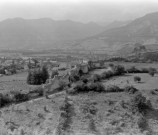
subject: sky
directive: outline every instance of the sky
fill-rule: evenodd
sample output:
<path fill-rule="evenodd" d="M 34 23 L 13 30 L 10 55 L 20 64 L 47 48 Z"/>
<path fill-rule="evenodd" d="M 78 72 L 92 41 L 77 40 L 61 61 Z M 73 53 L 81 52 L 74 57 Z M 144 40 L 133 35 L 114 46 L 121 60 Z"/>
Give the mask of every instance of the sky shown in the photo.
<path fill-rule="evenodd" d="M 109 22 L 117 20 L 121 21 L 130 20 L 140 17 L 148 13 L 158 11 L 158 0 L 0 0 L 0 21 L 5 20 L 3 19 L 19 17 L 26 19 L 48 18 L 50 18 L 56 20 L 70 20 L 82 22 L 86 23 L 91 22 Z"/>

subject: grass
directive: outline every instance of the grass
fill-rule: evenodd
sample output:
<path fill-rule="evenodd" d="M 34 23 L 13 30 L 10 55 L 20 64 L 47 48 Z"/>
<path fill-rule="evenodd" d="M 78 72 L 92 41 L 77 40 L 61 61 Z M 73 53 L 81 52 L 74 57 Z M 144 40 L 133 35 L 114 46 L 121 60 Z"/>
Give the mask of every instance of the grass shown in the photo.
<path fill-rule="evenodd" d="M 109 134 L 110 135 L 127 134 L 144 135 L 147 130 L 147 132 L 151 131 L 158 135 L 157 126 L 157 121 L 158 121 L 156 109 L 152 113 L 152 118 L 146 110 L 144 114 L 138 109 L 139 103 L 138 101 L 146 103 L 149 101 L 151 102 L 153 108 L 158 108 L 157 91 L 158 86 L 157 84 L 158 80 L 158 76 L 156 74 L 153 78 L 148 74 L 125 74 L 127 75 L 114 77 L 108 80 L 103 80 L 98 83 L 104 83 L 105 91 L 108 86 L 112 92 L 104 92 L 100 93 L 95 91 L 83 92 L 76 94 L 72 95 L 68 95 L 68 98 L 65 98 L 65 93 L 56 94 L 52 96 L 48 99 L 44 98 L 37 100 L 6 107 L 0 110 L 1 117 L 0 124 L 0 131 L 5 135 L 14 125 L 18 125 L 12 130 L 16 135 L 22 133 L 20 132 L 25 132 L 25 135 L 33 135 L 44 134 L 51 135 L 55 133 L 54 131 L 58 128 L 62 135 L 67 132 L 68 135 L 71 133 L 75 135 L 90 135 L 94 134 L 101 135 Z M 127 109 L 131 106 L 128 102 L 133 98 L 133 106 L 136 107 L 143 116 L 144 117 L 139 117 L 141 115 L 133 114 Z M 133 79 L 134 76 L 139 76 L 142 78 L 141 83 L 135 83 Z M 142 100 L 134 100 L 136 95 L 140 91 L 143 95 Z M 23 81 L 24 74 L 19 74 L 19 78 Z M 11 80 L 12 85 L 15 85 L 15 81 Z M 123 88 L 127 90 L 119 92 Z M 6 80 L 11 78 L 5 77 Z M 88 85 L 87 81 L 85 84 Z M 153 114 L 155 115 L 153 118 Z M 136 87 L 137 89 L 133 88 Z"/>
<path fill-rule="evenodd" d="M 158 88 L 158 76 L 157 74 L 153 77 L 148 74 L 145 74 L 139 73 L 137 74 L 127 74 L 123 76 L 114 77 L 114 78 L 108 80 L 104 80 L 102 83 L 106 86 L 107 85 L 116 85 L 120 87 L 120 88 L 124 88 L 126 86 L 133 86 L 138 89 L 143 90 L 149 90 Z M 135 77 L 133 76 L 137 76 L 141 77 L 141 81 L 140 83 L 136 83 L 133 78 Z"/>
<path fill-rule="evenodd" d="M 3 121 L 0 121 L 0 125 L 5 125 L 5 123 L 9 121 L 13 122 L 20 127 L 19 130 L 22 129 L 26 132 L 26 135 L 31 135 L 37 133 L 46 133 L 46 132 L 50 135 L 54 133 L 57 128 L 58 127 L 62 133 L 70 134 L 70 132 L 75 135 L 80 134 L 87 135 L 94 134 L 105 135 L 107 132 L 111 135 L 115 135 L 121 133 L 128 134 L 132 133 L 141 134 L 145 131 L 140 130 L 143 127 L 139 126 L 141 122 L 138 116 L 131 114 L 127 109 L 128 106 L 127 101 L 131 100 L 131 95 L 125 92 L 113 93 L 101 93 L 92 92 L 88 93 L 81 93 L 73 96 L 69 95 L 66 99 L 64 93 L 57 95 L 59 94 L 53 96 L 49 99 L 43 99 L 32 102 L 23 103 L 12 107 L 7 107 L 1 109 Z M 152 100 L 154 95 L 150 94 L 152 104 L 157 100 Z M 0 126 L 0 130 L 5 132 L 4 126 Z M 157 104 L 154 104 L 153 108 L 155 108 Z M 157 126 L 153 124 L 148 126 Z M 146 120 L 148 123 L 148 120 L 145 116 Z"/>
<path fill-rule="evenodd" d="M 21 73 L 20 73 L 8 76 L 4 76 L 0 77 L 0 88 L 1 92 L 0 93 L 6 92 L 7 91 L 18 90 L 27 91 L 32 90 L 38 86 L 35 86 L 29 85 L 26 83 L 27 73 L 28 72 L 23 72 Z"/>

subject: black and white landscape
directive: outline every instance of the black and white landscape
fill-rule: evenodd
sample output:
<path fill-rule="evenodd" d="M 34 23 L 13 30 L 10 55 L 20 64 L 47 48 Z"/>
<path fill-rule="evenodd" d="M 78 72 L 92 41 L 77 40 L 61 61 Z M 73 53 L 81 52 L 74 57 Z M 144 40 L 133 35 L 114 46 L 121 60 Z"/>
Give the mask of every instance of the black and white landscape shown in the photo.
<path fill-rule="evenodd" d="M 29 0 L 1 0 L 0 3 L 0 135 L 158 135 L 158 51 L 158 2 L 155 0 L 130 0 L 128 1 L 122 0 Z"/>

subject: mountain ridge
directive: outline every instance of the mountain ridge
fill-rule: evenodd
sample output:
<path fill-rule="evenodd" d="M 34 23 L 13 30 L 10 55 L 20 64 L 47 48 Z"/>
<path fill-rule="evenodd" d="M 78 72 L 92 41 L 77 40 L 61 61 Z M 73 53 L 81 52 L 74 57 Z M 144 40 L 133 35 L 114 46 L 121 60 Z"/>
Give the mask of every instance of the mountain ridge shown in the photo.
<path fill-rule="evenodd" d="M 138 42 L 139 43 L 146 45 L 154 44 L 158 44 L 158 12 L 153 12 L 155 13 L 150 13 L 145 15 L 145 16 L 138 18 L 132 21 L 126 25 L 121 27 L 114 28 L 106 30 L 96 35 L 83 40 L 78 43 L 78 46 L 85 48 L 89 47 L 89 49 L 91 48 L 95 49 L 96 44 L 97 46 L 97 47 L 102 49 L 113 50 L 115 51 L 120 49 L 127 44 L 134 44 Z M 95 43 L 95 44 L 92 43 L 96 42 Z M 91 45 L 89 44 L 90 42 L 91 44 Z"/>
<path fill-rule="evenodd" d="M 76 40 L 91 36 L 99 33 L 105 28 L 95 24 L 89 23 L 85 24 L 83 23 L 66 20 L 58 21 L 47 18 L 33 19 L 13 18 L 11 19 L 7 19 L 3 21 L 0 22 L 0 48 L 6 47 L 10 48 L 14 48 L 15 46 L 18 48 L 22 48 L 24 45 L 24 48 L 29 48 L 34 46 L 36 48 L 49 47 L 54 48 L 52 47 L 57 47 L 57 49 L 59 44 L 60 46 L 68 41 L 70 42 Z"/>

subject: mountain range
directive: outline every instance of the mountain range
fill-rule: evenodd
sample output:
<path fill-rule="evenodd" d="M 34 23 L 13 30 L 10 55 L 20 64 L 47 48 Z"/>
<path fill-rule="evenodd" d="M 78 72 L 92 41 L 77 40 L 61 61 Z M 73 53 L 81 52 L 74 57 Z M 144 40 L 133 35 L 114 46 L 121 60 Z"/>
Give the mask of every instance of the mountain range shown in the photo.
<path fill-rule="evenodd" d="M 7 19 L 0 22 L 0 48 L 21 49 L 57 49 L 73 49 L 96 50 L 105 50 L 105 52 L 115 51 L 132 46 L 136 43 L 140 43 L 144 45 L 150 46 L 155 45 L 153 46 L 158 46 L 158 12 L 157 12 L 147 14 L 142 17 L 134 19 L 136 20 L 125 22 L 127 23 L 114 22 L 109 25 L 103 26 L 97 24 L 92 22 L 86 24 L 78 22 L 67 20 L 59 21 L 53 20 L 49 18 L 35 19 L 25 19 L 19 18 Z"/>
<path fill-rule="evenodd" d="M 151 13 L 144 16 L 136 19 L 127 24 L 127 25 L 115 28 L 112 28 L 104 31 L 94 36 L 86 38 L 85 39 L 78 42 L 77 45 L 77 46 L 81 48 L 98 49 L 96 48 L 103 50 L 118 50 L 124 47 L 131 46 L 132 46 L 136 43 L 140 43 L 144 45 L 157 45 L 158 43 L 158 12 L 154 12 L 156 13 Z"/>
<path fill-rule="evenodd" d="M 92 36 L 101 32 L 104 30 L 104 27 L 98 25 L 94 23 L 89 23 L 85 24 L 68 20 L 60 21 L 56 21 L 48 18 L 36 19 L 30 19 L 14 18 L 12 19 L 8 19 L 1 22 L 0 23 L 0 48 L 5 48 L 14 49 L 14 48 L 18 49 L 22 49 L 22 48 L 26 49 L 37 48 L 37 49 L 41 48 L 45 49 L 56 48 L 66 48 L 67 44 L 72 43 L 72 41 L 82 39 L 87 37 Z"/>

